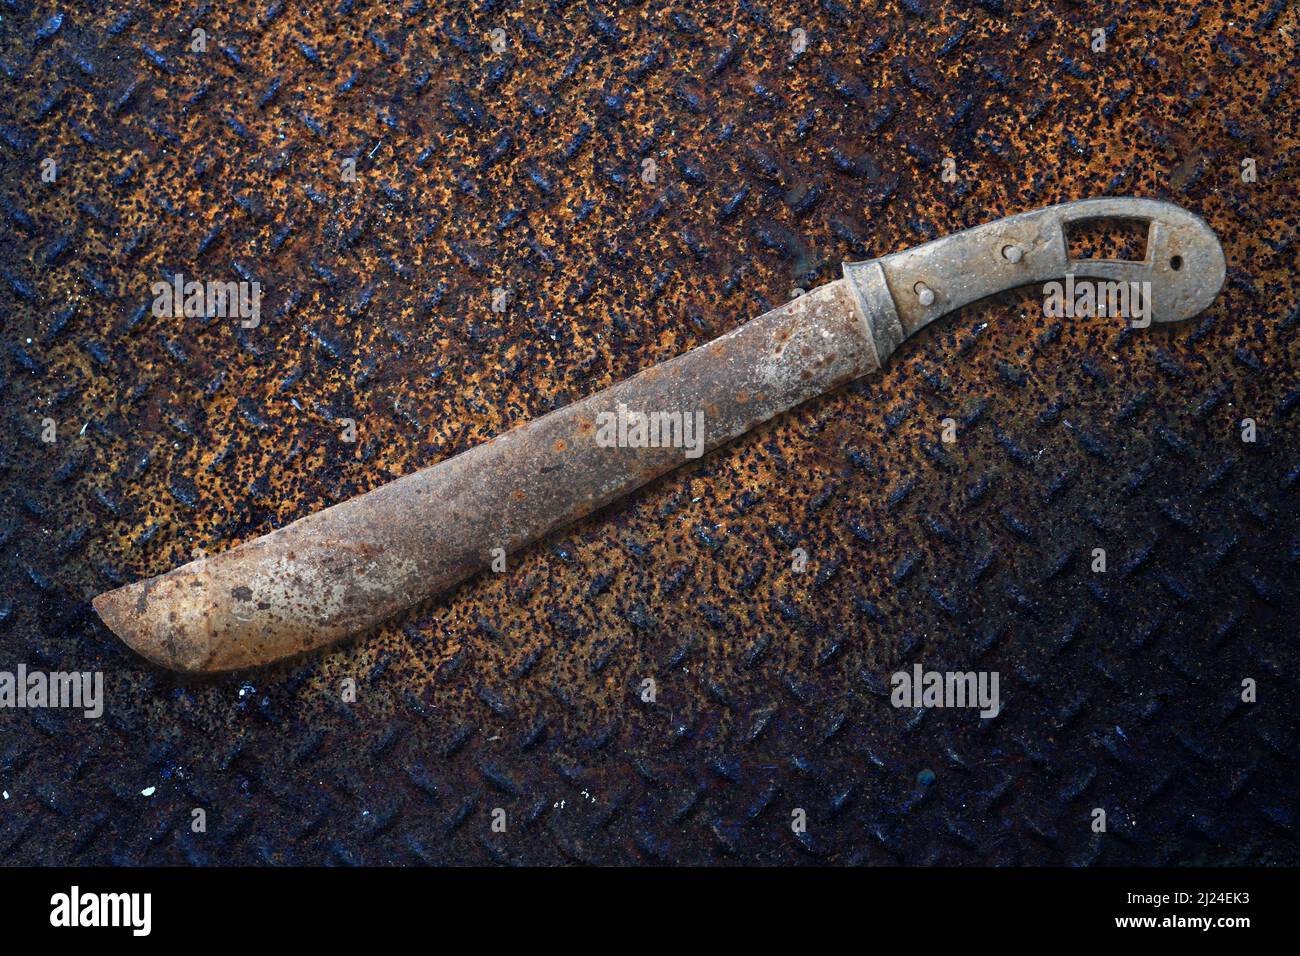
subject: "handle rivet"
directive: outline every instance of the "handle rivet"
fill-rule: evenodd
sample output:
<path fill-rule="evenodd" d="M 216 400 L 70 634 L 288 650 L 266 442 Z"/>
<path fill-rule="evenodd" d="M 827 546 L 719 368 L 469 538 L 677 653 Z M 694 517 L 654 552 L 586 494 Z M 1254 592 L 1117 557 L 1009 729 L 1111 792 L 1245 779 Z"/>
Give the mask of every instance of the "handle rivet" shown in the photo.
<path fill-rule="evenodd" d="M 1001 253 L 1006 260 L 1012 263 L 1016 263 L 1020 262 L 1023 256 L 1023 251 L 1019 246 L 1013 245 L 1007 245 L 1002 248 Z"/>
<path fill-rule="evenodd" d="M 924 282 L 917 282 L 914 286 L 914 291 L 917 295 L 920 304 L 927 307 L 933 304 L 935 300 L 935 294 Z"/>

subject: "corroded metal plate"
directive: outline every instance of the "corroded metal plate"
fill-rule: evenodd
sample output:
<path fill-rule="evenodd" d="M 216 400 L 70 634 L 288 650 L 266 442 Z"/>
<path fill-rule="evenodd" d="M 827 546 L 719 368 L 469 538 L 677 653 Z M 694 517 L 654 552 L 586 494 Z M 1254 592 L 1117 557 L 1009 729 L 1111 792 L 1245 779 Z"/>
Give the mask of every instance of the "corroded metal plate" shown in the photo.
<path fill-rule="evenodd" d="M 103 670 L 108 704 L 101 720 L 59 710 L 0 711 L 0 857 L 9 862 L 671 862 L 1062 863 L 1296 861 L 1297 276 L 1296 7 L 1279 2 L 1166 7 L 905 3 L 866 13 L 844 4 L 570 6 L 346 3 L 198 6 L 124 3 L 64 11 L 5 9 L 0 24 L 0 219 L 4 399 L 0 665 Z M 883 374 L 788 415 L 373 635 L 283 668 L 199 682 L 155 669 L 120 645 L 89 612 L 91 595 L 260 534 L 453 453 L 691 347 L 839 273 L 841 261 L 882 256 L 1011 212 L 1106 193 L 1169 199 L 1202 215 L 1224 243 L 1229 279 L 1215 307 L 1188 325 L 1124 333 L 1115 324 L 1044 318 L 1037 289 L 974 305 L 904 344 Z M 888 674 L 913 662 L 1002 674 L 1000 717 L 892 708 Z M 153 317 L 149 284 L 174 273 L 261 283 L 267 292 L 260 326 Z M 1095 807 L 1110 808 L 1107 835 L 1088 826 Z M 1104 576 L 1089 570 L 1094 547 L 1110 555 Z M 1241 702 L 1242 679 L 1258 681 L 1258 702 Z M 942 419 L 956 420 L 958 441 L 940 441 Z M 193 809 L 206 809 L 208 832 L 191 831 Z"/>

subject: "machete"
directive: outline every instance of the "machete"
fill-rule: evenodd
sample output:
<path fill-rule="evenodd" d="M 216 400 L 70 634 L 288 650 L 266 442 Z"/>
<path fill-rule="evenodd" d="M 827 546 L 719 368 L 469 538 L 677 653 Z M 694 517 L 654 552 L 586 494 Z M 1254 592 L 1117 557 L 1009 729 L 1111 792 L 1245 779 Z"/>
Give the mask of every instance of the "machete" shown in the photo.
<path fill-rule="evenodd" d="M 1063 279 L 1147 289 L 1144 321 L 1171 322 L 1190 318 L 1211 304 L 1225 280 L 1225 259 L 1215 233 L 1200 218 L 1167 202 L 1132 198 L 1097 198 L 1052 206 L 996 221 L 873 260 L 843 264 L 843 277 L 794 299 L 712 341 L 595 394 L 514 428 L 481 445 L 221 553 L 97 596 L 92 605 L 111 630 L 148 660 L 179 671 L 217 671 L 256 666 L 336 642 L 450 588 L 502 556 L 590 513 L 684 463 L 691 453 L 690 424 L 699 423 L 694 453 L 711 450 L 813 397 L 879 369 L 905 338 L 946 313 L 1008 288 Z M 1142 261 L 1071 258 L 1065 232 L 1074 222 L 1134 219 L 1147 226 L 1146 255 Z"/>

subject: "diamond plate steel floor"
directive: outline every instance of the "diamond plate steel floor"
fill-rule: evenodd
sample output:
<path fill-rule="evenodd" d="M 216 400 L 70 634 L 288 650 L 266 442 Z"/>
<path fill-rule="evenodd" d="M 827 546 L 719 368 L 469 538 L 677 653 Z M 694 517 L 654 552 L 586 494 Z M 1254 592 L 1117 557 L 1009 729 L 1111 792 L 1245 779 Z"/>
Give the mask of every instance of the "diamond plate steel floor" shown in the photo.
<path fill-rule="evenodd" d="M 1287 2 L 1168 4 L 1159 12 L 1037 3 L 658 3 L 121 3 L 0 7 L 0 314 L 3 318 L 0 534 L 0 668 L 102 669 L 109 699 L 101 721 L 58 710 L 0 712 L 0 858 L 9 863 L 1297 863 L 1298 362 L 1297 7 Z M 373 637 L 280 668 L 193 681 L 146 666 L 98 623 L 87 603 L 95 593 L 249 538 L 445 456 L 701 342 L 866 258 L 1044 204 L 1107 193 L 1168 198 L 1204 216 L 1223 239 L 1230 274 L 1217 305 L 1186 326 L 1124 333 L 1106 322 L 1044 319 L 1036 290 L 1005 295 L 948 318 L 899 351 L 886 373 L 814 402 L 405 617 Z M 888 674 L 912 665 L 999 671 L 1004 709 L 997 719 L 890 707 Z M 172 274 L 263 284 L 262 325 L 153 317 L 150 284 Z M 955 444 L 938 440 L 944 417 L 960 423 Z M 1094 547 L 1110 555 L 1106 574 L 1089 570 Z M 1241 702 L 1242 679 L 1258 681 L 1258 703 Z M 1096 807 L 1108 810 L 1108 833 L 1091 832 Z M 656 703 L 639 700 L 644 678 L 657 680 Z"/>

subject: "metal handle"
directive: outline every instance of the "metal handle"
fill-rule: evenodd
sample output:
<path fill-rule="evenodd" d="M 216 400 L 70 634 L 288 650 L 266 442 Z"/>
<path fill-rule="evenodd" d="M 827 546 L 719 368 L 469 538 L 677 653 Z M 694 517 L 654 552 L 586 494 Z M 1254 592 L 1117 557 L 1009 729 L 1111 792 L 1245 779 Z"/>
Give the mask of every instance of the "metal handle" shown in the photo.
<path fill-rule="evenodd" d="M 1220 291 L 1225 275 L 1225 259 L 1215 233 L 1203 220 L 1177 205 L 1162 201 L 1125 197 L 1110 197 L 1075 201 L 1009 217 L 874 260 L 844 264 L 844 274 L 862 312 L 874 321 L 877 350 L 882 363 L 904 338 L 944 314 L 988 296 L 1023 285 L 1075 277 L 1101 281 L 1147 283 L 1150 321 L 1171 322 L 1187 319 L 1205 309 Z M 1144 261 L 1070 258 L 1066 230 L 1071 223 L 1091 220 L 1137 220 L 1149 223 Z"/>

